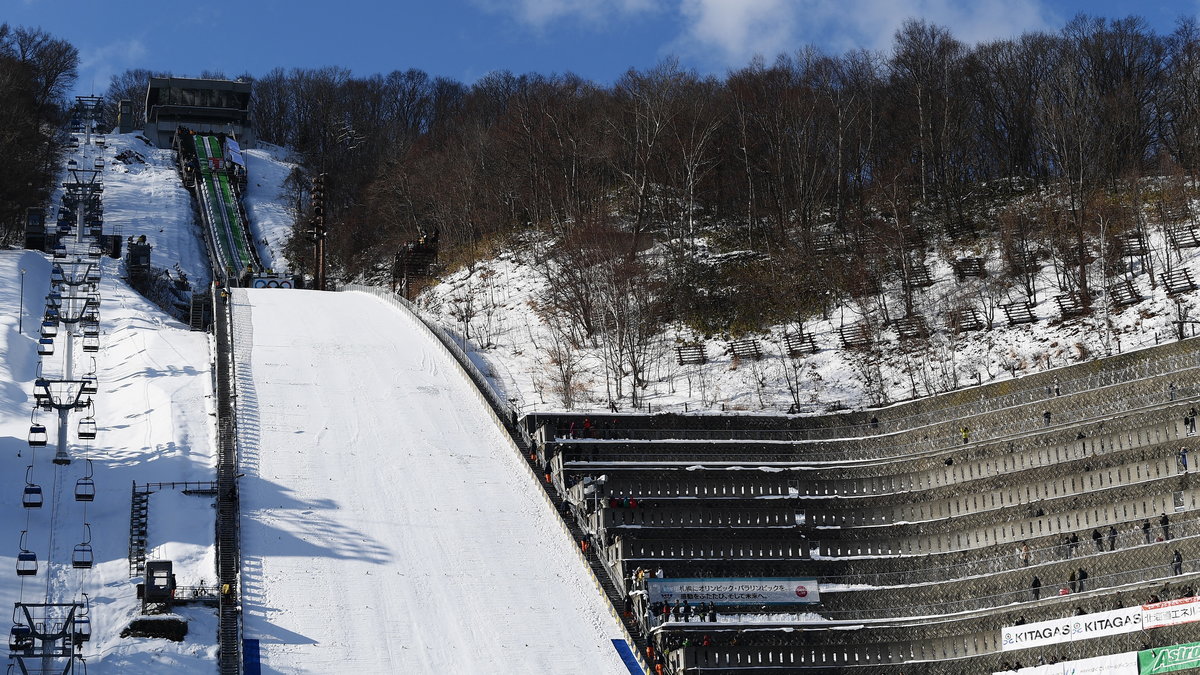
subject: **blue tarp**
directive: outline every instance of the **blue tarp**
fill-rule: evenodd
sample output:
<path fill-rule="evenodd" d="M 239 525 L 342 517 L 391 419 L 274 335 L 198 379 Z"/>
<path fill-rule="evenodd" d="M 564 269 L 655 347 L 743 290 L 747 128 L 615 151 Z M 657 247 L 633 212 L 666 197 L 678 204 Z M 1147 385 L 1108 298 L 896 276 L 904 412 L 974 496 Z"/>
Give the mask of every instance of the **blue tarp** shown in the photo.
<path fill-rule="evenodd" d="M 632 675 L 644 675 L 644 671 L 632 651 L 627 641 L 620 639 L 612 639 L 613 646 L 618 652 L 622 660 Z M 250 675 L 249 670 L 245 675 Z"/>
<path fill-rule="evenodd" d="M 243 671 L 244 675 L 261 675 L 260 650 L 260 643 L 259 639 L 243 639 Z"/>

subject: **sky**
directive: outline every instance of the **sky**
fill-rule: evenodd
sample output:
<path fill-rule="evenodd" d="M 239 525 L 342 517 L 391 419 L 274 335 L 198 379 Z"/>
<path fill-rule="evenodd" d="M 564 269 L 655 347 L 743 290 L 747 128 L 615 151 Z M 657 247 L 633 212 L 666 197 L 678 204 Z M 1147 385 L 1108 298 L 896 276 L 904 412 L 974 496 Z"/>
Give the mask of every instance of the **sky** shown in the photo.
<path fill-rule="evenodd" d="M 202 11 L 129 0 L 0 0 L 0 22 L 41 28 L 78 46 L 82 58 L 77 93 L 103 93 L 112 74 L 139 67 L 185 76 L 216 70 L 232 77 L 242 74 L 261 75 L 274 68 L 342 66 L 361 76 L 413 68 L 470 83 L 492 71 L 553 73 L 571 71 L 600 83 L 611 83 L 629 68 L 646 68 L 671 55 L 703 74 L 722 74 L 745 65 L 757 53 L 768 58 L 810 44 L 836 54 L 854 48 L 887 49 L 896 28 L 907 18 L 918 17 L 949 27 L 958 38 L 971 43 L 1036 30 L 1056 30 L 1078 12 L 1117 18 L 1136 13 L 1162 34 L 1171 31 L 1178 16 L 1200 14 L 1200 0 L 1151 0 L 1137 3 L 1115 0 L 725 0 L 341 0 L 333 4 L 306 0 L 252 0 L 236 3 L 212 3 Z"/>

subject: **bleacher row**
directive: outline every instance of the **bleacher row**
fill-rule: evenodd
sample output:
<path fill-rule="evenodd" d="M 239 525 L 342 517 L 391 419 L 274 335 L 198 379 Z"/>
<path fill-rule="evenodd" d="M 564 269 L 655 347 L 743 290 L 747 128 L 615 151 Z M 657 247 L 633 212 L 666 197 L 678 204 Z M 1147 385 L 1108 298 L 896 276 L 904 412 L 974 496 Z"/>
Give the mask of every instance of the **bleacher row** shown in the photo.
<path fill-rule="evenodd" d="M 898 673 L 918 662 L 921 672 L 990 673 L 1020 660 L 1028 664 L 1115 653 L 1109 640 L 1085 640 L 1005 652 L 999 643 L 1002 627 L 1071 616 L 1082 611 L 1188 595 L 1200 568 L 1200 510 L 1187 457 L 1200 462 L 1194 407 L 1200 398 L 1199 342 L 1188 341 L 892 407 L 821 417 L 537 414 L 523 420 L 542 469 L 598 552 L 613 582 L 630 595 L 629 606 L 669 672 L 840 671 Z M 817 578 L 821 602 L 717 607 L 718 622 L 684 621 L 651 602 L 639 579 Z M 1179 631 L 1155 629 L 1130 648 L 1169 645 Z"/>

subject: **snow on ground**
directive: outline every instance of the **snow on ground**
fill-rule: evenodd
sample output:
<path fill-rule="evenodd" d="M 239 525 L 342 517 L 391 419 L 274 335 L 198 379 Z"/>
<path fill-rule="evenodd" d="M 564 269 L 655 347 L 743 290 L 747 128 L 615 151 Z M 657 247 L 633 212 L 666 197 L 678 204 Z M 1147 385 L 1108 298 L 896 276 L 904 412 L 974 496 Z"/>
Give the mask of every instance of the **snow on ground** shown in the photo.
<path fill-rule="evenodd" d="M 180 180 L 174 166 L 173 150 L 155 148 L 139 133 L 106 135 L 106 147 L 81 146 L 79 166 L 91 168 L 97 154 L 101 154 L 106 164 L 103 172 L 105 232 L 135 238 L 144 235 L 152 246 L 152 266 L 175 273 L 177 264 L 196 287 L 206 287 L 211 277 L 200 225 L 194 211 L 193 199 Z"/>
<path fill-rule="evenodd" d="M 256 149 L 242 150 L 247 165 L 248 179 L 244 202 L 253 235 L 260 258 L 266 268 L 281 272 L 287 271 L 290 267 L 281 254 L 292 233 L 292 224 L 294 220 L 294 208 L 284 190 L 284 183 L 296 165 L 290 162 L 286 152 L 271 145 Z"/>
<path fill-rule="evenodd" d="M 451 672 L 627 673 L 610 641 L 623 633 L 540 489 L 446 350 L 411 318 L 368 294 L 240 289 L 234 293 L 240 411 L 242 478 L 245 636 L 262 640 L 264 673 L 331 672 L 382 673 Z"/>
<path fill-rule="evenodd" d="M 0 315 L 0 458 L 8 466 L 0 475 L 0 512 L 8 528 L 0 536 L 0 604 L 78 601 L 85 592 L 91 598 L 93 638 L 84 651 L 90 674 L 159 672 L 170 663 L 174 672 L 211 672 L 216 646 L 216 621 L 212 609 L 183 610 L 191 622 L 190 638 L 181 644 L 155 639 L 121 639 L 118 634 L 140 610 L 127 562 L 131 483 L 212 479 L 214 461 L 207 413 L 211 408 L 207 337 L 168 319 L 119 279 L 117 261 L 105 258 L 101 290 L 101 350 L 95 354 L 99 386 L 94 402 L 99 434 L 90 444 L 76 437 L 77 414 L 71 414 L 69 448 L 74 461 L 64 468 L 52 464 L 57 418 L 43 411 L 37 418 L 51 430 L 51 446 L 34 450 L 27 446 L 34 377 L 37 369 L 36 332 L 49 282 L 50 265 L 44 254 L 25 251 L 0 251 L 0 306 L 14 310 Z M 151 497 L 149 534 L 150 556 L 172 558 L 180 585 L 213 579 L 213 537 L 211 500 L 165 494 Z M 30 531 L 29 547 L 44 565 L 36 577 L 20 579 L 13 572 L 21 529 Z M 44 508 L 23 510 L 20 499 L 27 465 L 33 462 L 33 479 L 47 494 Z M 71 569 L 72 548 L 86 538 L 84 523 L 90 523 L 96 565 L 90 570 Z M 92 458 L 96 495 L 94 503 L 76 502 L 73 497 L 75 482 L 86 473 L 85 458 Z M 53 379 L 64 377 L 65 336 L 59 335 L 54 356 L 44 358 L 42 373 Z M 22 334 L 16 329 L 21 267 L 26 269 Z M 75 339 L 76 377 L 92 369 L 91 355 L 85 355 Z"/>

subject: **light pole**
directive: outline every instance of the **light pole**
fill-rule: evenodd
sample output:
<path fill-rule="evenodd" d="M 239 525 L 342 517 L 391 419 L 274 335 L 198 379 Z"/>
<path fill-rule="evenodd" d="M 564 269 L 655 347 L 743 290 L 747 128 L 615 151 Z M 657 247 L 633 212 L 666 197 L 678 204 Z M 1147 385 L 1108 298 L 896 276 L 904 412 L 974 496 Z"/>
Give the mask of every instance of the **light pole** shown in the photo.
<path fill-rule="evenodd" d="M 23 335 L 23 290 L 25 274 L 27 270 L 24 268 L 20 268 L 20 281 L 19 288 L 20 286 L 19 309 L 18 317 L 19 329 L 19 334 Z"/>

